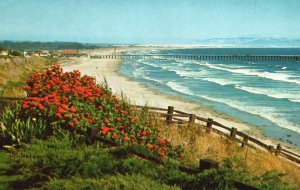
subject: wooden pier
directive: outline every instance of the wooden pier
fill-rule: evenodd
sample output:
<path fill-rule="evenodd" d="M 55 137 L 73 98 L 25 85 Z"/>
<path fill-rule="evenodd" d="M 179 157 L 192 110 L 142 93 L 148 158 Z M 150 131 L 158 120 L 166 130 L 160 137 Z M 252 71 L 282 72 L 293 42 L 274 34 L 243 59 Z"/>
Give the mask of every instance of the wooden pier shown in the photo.
<path fill-rule="evenodd" d="M 93 59 L 170 59 L 199 60 L 229 60 L 236 61 L 234 60 L 241 61 L 300 61 L 300 55 L 208 55 L 200 54 L 202 55 L 188 54 L 175 54 L 177 55 L 171 54 L 106 54 L 104 55 L 90 55 L 89 57 Z"/>

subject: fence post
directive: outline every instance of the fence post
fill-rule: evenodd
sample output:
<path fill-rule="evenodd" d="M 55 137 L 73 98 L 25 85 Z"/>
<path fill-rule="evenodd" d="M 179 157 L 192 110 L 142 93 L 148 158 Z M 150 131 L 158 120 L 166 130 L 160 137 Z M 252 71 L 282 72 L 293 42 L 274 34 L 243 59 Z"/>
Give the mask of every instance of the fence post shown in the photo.
<path fill-rule="evenodd" d="M 196 115 L 194 114 L 190 114 L 189 117 L 189 127 L 193 125 L 195 123 Z"/>
<path fill-rule="evenodd" d="M 213 119 L 209 118 L 208 117 L 208 121 L 206 127 L 206 133 L 211 133 L 212 129 Z"/>
<path fill-rule="evenodd" d="M 270 152 L 272 154 L 274 151 L 274 146 L 270 145 L 268 147 L 268 152 Z"/>
<path fill-rule="evenodd" d="M 243 139 L 243 141 L 241 147 L 244 148 L 248 143 L 249 138 L 246 134 Z"/>
<path fill-rule="evenodd" d="M 236 136 L 237 132 L 237 128 L 232 127 L 231 129 L 230 136 L 230 140 L 234 140 Z"/>
<path fill-rule="evenodd" d="M 92 143 L 95 143 L 95 138 L 100 131 L 100 128 L 94 127 L 90 128 L 92 127 L 88 127 L 87 130 L 87 132 L 89 136 L 91 139 Z"/>
<path fill-rule="evenodd" d="M 166 118 L 167 123 L 172 123 L 173 115 L 174 107 L 172 106 L 168 106 L 168 109 L 167 114 L 168 114 Z"/>
<path fill-rule="evenodd" d="M 219 163 L 213 160 L 207 159 L 200 159 L 199 166 L 200 171 L 202 171 L 212 169 L 218 169 L 219 167 Z"/>
<path fill-rule="evenodd" d="M 281 152 L 281 148 L 282 150 L 281 144 L 278 144 L 275 152 L 275 156 L 279 155 Z"/>

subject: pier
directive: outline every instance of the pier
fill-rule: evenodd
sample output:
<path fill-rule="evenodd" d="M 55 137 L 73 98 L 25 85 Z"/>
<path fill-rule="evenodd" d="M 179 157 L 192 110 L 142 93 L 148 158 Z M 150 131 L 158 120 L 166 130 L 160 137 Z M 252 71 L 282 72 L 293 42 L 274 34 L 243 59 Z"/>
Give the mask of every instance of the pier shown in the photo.
<path fill-rule="evenodd" d="M 188 54 L 108 54 L 104 55 L 90 55 L 89 57 L 93 59 L 170 59 L 199 60 L 217 60 L 248 61 L 300 61 L 300 55 L 208 55 L 200 54 L 202 55 Z"/>

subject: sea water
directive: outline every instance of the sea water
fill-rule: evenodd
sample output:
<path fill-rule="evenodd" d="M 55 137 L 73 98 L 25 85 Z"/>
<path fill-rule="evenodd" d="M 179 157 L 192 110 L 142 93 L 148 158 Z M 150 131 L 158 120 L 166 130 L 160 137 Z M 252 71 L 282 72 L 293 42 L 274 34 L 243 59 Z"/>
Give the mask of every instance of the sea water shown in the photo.
<path fill-rule="evenodd" d="M 204 60 L 183 60 L 168 58 L 155 57 L 152 59 L 125 59 L 119 70 L 121 74 L 134 79 L 157 91 L 171 95 L 198 102 L 207 106 L 216 111 L 237 119 L 261 129 L 265 135 L 293 144 L 300 147 L 300 62 L 294 61 L 250 61 L 228 60 L 202 61 Z M 143 50 L 127 52 L 127 54 L 192 54 L 199 55 L 203 54 L 226 55 L 300 55 L 300 48 L 197 48 L 195 49 L 153 50 Z"/>

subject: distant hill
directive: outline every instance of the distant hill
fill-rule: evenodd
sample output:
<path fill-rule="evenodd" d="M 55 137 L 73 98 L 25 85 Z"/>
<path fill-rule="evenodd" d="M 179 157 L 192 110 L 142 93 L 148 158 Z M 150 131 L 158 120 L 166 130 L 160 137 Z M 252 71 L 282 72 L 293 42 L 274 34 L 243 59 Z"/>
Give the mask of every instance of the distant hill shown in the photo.
<path fill-rule="evenodd" d="M 22 42 L 8 41 L 0 41 L 0 47 L 8 49 L 19 50 L 51 50 L 70 49 L 93 49 L 103 47 L 109 47 L 113 45 L 109 44 L 92 44 L 73 42 L 32 42 L 26 41 Z"/>
<path fill-rule="evenodd" d="M 300 39 L 280 38 L 262 38 L 246 37 L 242 37 L 240 38 L 216 38 L 199 40 L 195 41 L 197 44 L 202 45 L 210 45 L 229 46 L 240 46 L 259 47 L 300 47 Z"/>

